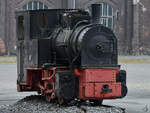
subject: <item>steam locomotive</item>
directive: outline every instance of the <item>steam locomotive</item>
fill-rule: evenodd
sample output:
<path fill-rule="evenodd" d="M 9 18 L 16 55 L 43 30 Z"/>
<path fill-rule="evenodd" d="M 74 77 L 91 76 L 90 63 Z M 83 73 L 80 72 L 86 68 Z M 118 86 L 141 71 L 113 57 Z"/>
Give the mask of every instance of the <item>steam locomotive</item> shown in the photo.
<path fill-rule="evenodd" d="M 97 104 L 102 104 L 103 99 L 112 99 L 121 98 L 125 97 L 127 93 L 126 80 L 126 71 L 120 69 L 120 65 L 118 65 L 118 60 L 117 41 L 116 37 L 112 31 L 108 28 L 100 24 L 100 4 L 91 4 L 92 14 L 90 15 L 87 11 L 79 9 L 52 9 L 44 10 L 22 11 L 16 13 L 17 35 L 17 46 L 18 50 L 17 61 L 17 70 L 18 75 L 17 82 L 17 89 L 19 92 L 30 91 L 36 91 L 45 97 L 47 101 L 57 100 L 61 104 L 68 102 L 72 100 L 77 99 L 84 101 L 88 100 Z"/>

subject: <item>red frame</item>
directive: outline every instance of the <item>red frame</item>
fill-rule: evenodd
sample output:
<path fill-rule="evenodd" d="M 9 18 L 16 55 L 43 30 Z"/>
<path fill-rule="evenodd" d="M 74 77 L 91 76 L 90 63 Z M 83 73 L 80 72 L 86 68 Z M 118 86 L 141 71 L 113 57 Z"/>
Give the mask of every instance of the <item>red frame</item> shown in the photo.
<path fill-rule="evenodd" d="M 80 69 L 80 71 L 77 70 L 79 69 L 75 69 L 74 72 L 79 78 L 79 94 L 78 98 L 81 99 L 85 100 L 88 99 L 114 99 L 120 97 L 121 97 L 121 83 L 116 82 L 116 75 L 120 70 L 120 68 L 116 69 L 101 69 L 97 68 L 99 69 Z M 55 88 L 55 75 L 58 69 L 59 70 L 66 70 L 66 68 L 60 68 L 52 67 L 54 68 L 49 68 L 44 70 L 41 68 L 27 68 L 26 71 L 26 83 L 18 83 L 17 87 L 18 89 L 18 91 L 36 91 L 41 94 L 44 95 L 49 95 L 50 100 L 51 99 L 56 97 L 54 92 Z M 107 92 L 103 93 L 102 90 L 103 85 L 107 85 L 106 84 L 108 85 L 111 90 L 112 88 L 112 92 Z M 51 85 L 51 88 L 49 88 L 49 85 Z"/>
<path fill-rule="evenodd" d="M 82 69 L 80 73 L 76 68 L 74 71 L 77 76 L 79 76 L 79 98 L 82 99 L 112 99 L 116 98 L 121 97 L 121 83 L 117 83 L 116 80 L 116 75 L 118 71 L 119 73 L 120 69 L 120 68 L 116 69 Z M 111 90 L 112 88 L 112 92 L 103 93 L 102 90 L 102 88 L 104 85 L 108 85 Z"/>

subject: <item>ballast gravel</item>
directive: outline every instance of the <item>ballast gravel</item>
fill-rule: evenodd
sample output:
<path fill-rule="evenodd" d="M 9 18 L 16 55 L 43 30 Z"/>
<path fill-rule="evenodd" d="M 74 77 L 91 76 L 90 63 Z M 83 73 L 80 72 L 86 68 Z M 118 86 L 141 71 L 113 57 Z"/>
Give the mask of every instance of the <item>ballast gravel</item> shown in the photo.
<path fill-rule="evenodd" d="M 0 106 L 0 113 L 125 113 L 125 110 L 117 107 L 105 106 L 94 106 L 86 105 L 74 106 L 76 105 L 70 106 L 59 106 L 59 105 L 54 103 L 50 103 L 46 102 L 42 96 L 32 95 L 34 96 L 28 96 L 12 105 L 4 105 Z"/>

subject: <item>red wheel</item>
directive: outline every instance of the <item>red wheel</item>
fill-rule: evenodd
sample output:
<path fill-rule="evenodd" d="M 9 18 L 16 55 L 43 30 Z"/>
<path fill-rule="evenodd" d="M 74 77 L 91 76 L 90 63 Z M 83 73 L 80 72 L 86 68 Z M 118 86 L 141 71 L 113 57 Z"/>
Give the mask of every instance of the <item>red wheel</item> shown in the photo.
<path fill-rule="evenodd" d="M 45 94 L 45 98 L 47 102 L 51 102 L 52 98 L 51 100 L 51 94 L 47 94 L 46 96 Z"/>
<path fill-rule="evenodd" d="M 61 105 L 65 103 L 64 99 L 62 98 L 58 98 L 58 103 Z"/>
<path fill-rule="evenodd" d="M 92 101 L 92 105 L 95 106 L 102 105 L 103 101 L 104 100 L 90 100 L 91 103 Z"/>

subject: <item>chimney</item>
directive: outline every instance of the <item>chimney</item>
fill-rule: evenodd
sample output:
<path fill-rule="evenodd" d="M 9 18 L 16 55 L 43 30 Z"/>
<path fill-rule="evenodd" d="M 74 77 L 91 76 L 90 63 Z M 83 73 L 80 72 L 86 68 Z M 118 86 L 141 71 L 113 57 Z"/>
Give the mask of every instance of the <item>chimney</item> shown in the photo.
<path fill-rule="evenodd" d="M 92 13 L 92 22 L 95 23 L 100 23 L 101 19 L 100 20 L 101 16 L 101 4 L 93 4 L 91 5 Z"/>

